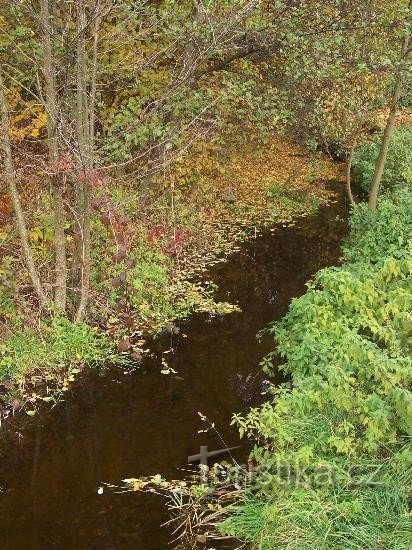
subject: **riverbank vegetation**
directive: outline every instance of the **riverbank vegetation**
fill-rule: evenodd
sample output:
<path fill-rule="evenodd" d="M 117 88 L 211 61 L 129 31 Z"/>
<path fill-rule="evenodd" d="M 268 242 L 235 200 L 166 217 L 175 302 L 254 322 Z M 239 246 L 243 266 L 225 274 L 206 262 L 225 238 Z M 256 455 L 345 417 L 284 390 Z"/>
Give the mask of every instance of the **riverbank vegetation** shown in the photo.
<path fill-rule="evenodd" d="M 153 490 L 166 496 L 175 535 L 185 548 L 197 542 L 213 544 L 214 539 L 228 537 L 264 550 L 280 546 L 288 548 L 409 548 L 412 541 L 411 491 L 412 485 L 411 409 L 412 340 L 412 193 L 409 185 L 395 188 L 382 194 L 379 211 L 371 211 L 366 203 L 359 203 L 350 215 L 350 231 L 343 248 L 343 263 L 338 267 L 326 268 L 316 274 L 302 297 L 293 300 L 286 317 L 266 329 L 274 340 L 274 348 L 260 364 L 268 378 L 266 382 L 267 401 L 243 415 L 234 414 L 233 423 L 254 446 L 246 465 L 230 462 L 217 464 L 190 479 L 170 481 L 157 477 L 124 480 L 127 490 L 140 491 Z M 269 383 L 273 375 L 279 381 L 279 370 L 283 372 L 285 383 L 278 385 Z M 215 426 L 204 417 L 207 428 Z"/>
<path fill-rule="evenodd" d="M 219 482 L 209 494 L 207 483 L 182 485 L 184 496 L 210 506 L 198 542 L 206 543 L 211 524 L 224 535 L 252 543 L 255 548 L 411 548 L 412 424 L 412 210 L 411 51 L 412 3 L 408 0 L 377 1 L 303 0 L 157 0 L 129 1 L 123 0 L 29 1 L 12 0 L 0 8 L 0 182 L 0 419 L 22 409 L 34 415 L 39 402 L 55 402 L 85 365 L 142 361 L 146 334 L 179 333 L 178 324 L 196 311 L 216 316 L 236 310 L 236 304 L 217 302 L 208 269 L 237 249 L 238 242 L 256 237 L 260 229 L 292 224 L 334 198 L 326 183 L 346 178 L 351 230 L 341 266 L 322 270 L 309 282 L 307 294 L 293 301 L 284 320 L 269 328 L 275 347 L 262 363 L 268 377 L 280 367 L 287 381 L 271 391 L 270 400 L 245 415 L 235 415 L 234 424 L 256 444 L 249 460 L 254 469 L 227 490 Z M 356 203 L 351 183 L 358 184 L 368 202 Z M 235 504 L 226 507 L 223 501 L 229 492 Z M 130 480 L 139 491 L 142 480 Z"/>
<path fill-rule="evenodd" d="M 407 110 L 406 65 L 408 61 L 410 7 L 406 1 L 368 3 L 360 2 L 262 2 L 242 0 L 215 3 L 207 2 L 79 0 L 75 3 L 41 0 L 37 3 L 12 1 L 0 11 L 0 92 L 2 165 L 0 203 L 0 272 L 1 398 L 4 404 L 35 398 L 32 383 L 54 381 L 62 387 L 83 364 L 125 353 L 136 363 L 141 360 L 145 334 L 169 330 L 196 310 L 214 315 L 234 310 L 236 305 L 214 302 L 214 286 L 207 279 L 207 268 L 235 250 L 239 241 L 256 236 L 260 227 L 290 224 L 333 198 L 325 183 L 332 179 L 342 179 L 342 165 L 333 164 L 331 157 L 353 160 L 355 172 L 377 154 L 369 207 L 375 210 L 390 138 L 402 103 Z M 348 153 L 374 131 L 383 132 L 367 159 Z M 389 105 L 387 117 L 381 122 L 376 113 Z"/>
<path fill-rule="evenodd" d="M 290 226 L 298 216 L 307 216 L 335 197 L 326 184 L 329 180 L 342 179 L 342 169 L 324 155 L 308 156 L 303 148 L 286 138 L 274 138 L 265 150 L 245 146 L 243 158 L 231 151 L 224 166 L 214 160 L 214 165 L 224 171 L 216 181 L 206 176 L 197 197 L 182 197 L 176 205 L 177 217 L 185 217 L 175 231 L 167 206 L 150 205 L 136 212 L 136 196 L 124 185 L 110 185 L 111 202 L 128 217 L 128 225 L 123 228 L 127 241 L 127 256 L 121 257 L 124 251 L 116 244 L 111 227 L 107 229 L 99 211 L 92 221 L 93 240 L 90 297 L 87 323 L 77 323 L 60 316 L 39 320 L 39 310 L 32 310 L 33 300 L 26 272 L 22 270 L 14 231 L 7 221 L 3 226 L 3 254 L 0 275 L 3 283 L 0 292 L 2 342 L 0 366 L 4 403 L 26 403 L 30 411 L 36 401 L 58 396 L 81 366 L 102 364 L 102 359 L 139 364 L 145 349 L 145 336 L 167 331 L 196 311 L 214 315 L 230 313 L 237 305 L 217 302 L 213 298 L 216 287 L 205 275 L 209 268 L 235 251 L 239 242 L 256 237 L 261 229 L 279 223 Z M 40 206 L 34 213 L 34 219 L 29 229 L 29 239 L 36 258 L 46 267 L 52 256 L 52 234 L 51 221 Z M 234 181 L 235 202 L 227 202 L 221 199 Z M 76 347 L 79 333 L 86 337 L 80 352 Z M 86 348 L 96 336 L 89 354 Z"/>
<path fill-rule="evenodd" d="M 396 129 L 393 134 L 389 145 L 388 154 L 381 184 L 383 189 L 387 189 L 411 181 L 412 151 L 412 126 L 407 124 Z M 365 194 L 369 193 L 372 179 L 379 152 L 379 148 L 382 135 L 378 134 L 375 138 L 364 143 L 357 151 L 354 157 L 352 168 L 353 168 L 353 178 Z"/>
<path fill-rule="evenodd" d="M 281 368 L 291 381 L 275 389 L 270 400 L 244 417 L 234 416 L 241 432 L 257 442 L 251 456 L 260 472 L 250 489 L 245 492 L 242 503 L 220 527 L 222 532 L 253 542 L 257 548 L 267 549 L 279 546 L 290 548 L 409 548 L 412 541 L 412 521 L 410 505 L 412 481 L 412 449 L 410 441 L 412 421 L 411 363 L 412 261 L 412 194 L 410 189 L 396 189 L 381 199 L 379 212 L 371 212 L 361 205 L 351 216 L 351 235 L 344 249 L 344 262 L 341 267 L 324 269 L 317 274 L 305 295 L 293 301 L 288 313 L 282 321 L 269 328 L 277 349 L 263 361 L 263 367 L 268 374 L 275 368 Z M 279 355 L 284 362 L 280 367 L 274 361 Z"/>

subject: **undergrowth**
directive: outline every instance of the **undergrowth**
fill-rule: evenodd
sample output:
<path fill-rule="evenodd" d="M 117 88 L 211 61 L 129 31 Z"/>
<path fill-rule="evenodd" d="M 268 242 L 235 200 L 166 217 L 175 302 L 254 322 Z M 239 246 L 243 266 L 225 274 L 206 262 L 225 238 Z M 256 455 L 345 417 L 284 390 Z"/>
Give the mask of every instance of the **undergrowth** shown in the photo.
<path fill-rule="evenodd" d="M 412 486 L 412 308 L 412 192 L 406 188 L 395 190 L 382 199 L 378 213 L 369 213 L 363 205 L 353 213 L 351 219 L 351 236 L 344 249 L 344 264 L 340 267 L 321 270 L 315 277 L 305 295 L 293 301 L 285 318 L 269 328 L 277 349 L 264 360 L 263 367 L 269 374 L 274 368 L 274 359 L 279 356 L 285 361 L 281 367 L 291 380 L 274 390 L 272 398 L 262 406 L 251 410 L 246 416 L 236 415 L 234 419 L 242 434 L 246 434 L 256 442 L 251 457 L 256 465 L 257 473 L 251 488 L 244 492 L 239 503 L 230 508 L 229 517 L 218 526 L 221 532 L 252 543 L 254 547 L 265 550 L 281 547 L 293 549 L 370 548 L 406 549 L 412 547 L 412 521 L 411 508 Z"/>
<path fill-rule="evenodd" d="M 0 393 L 4 404 L 42 392 L 34 386 L 61 387 L 71 364 L 99 363 L 103 334 L 117 343 L 119 351 L 129 353 L 133 360 L 141 361 L 145 335 L 152 336 L 187 318 L 194 312 L 204 312 L 213 316 L 237 310 L 236 305 L 214 301 L 216 287 L 206 276 L 211 267 L 237 250 L 240 242 L 255 237 L 261 227 L 293 224 L 295 217 L 313 214 L 318 206 L 331 200 L 332 194 L 323 183 L 338 176 L 341 169 L 324 157 L 311 158 L 294 142 L 283 137 L 269 140 L 265 148 L 250 144 L 241 157 L 235 147 L 225 150 L 229 158 L 224 162 L 207 151 L 203 163 L 197 161 L 205 156 L 204 150 L 189 155 L 177 163 L 172 191 L 169 181 L 162 181 L 159 189 L 123 179 L 108 182 L 104 187 L 93 189 L 91 227 L 92 248 L 90 292 L 87 325 L 79 325 L 57 319 L 51 322 L 42 321 L 19 250 L 19 244 L 10 218 L 1 229 L 2 247 L 0 261 L 0 337 L 3 345 L 0 361 Z M 39 188 L 35 191 L 36 203 L 27 198 L 28 236 L 45 290 L 51 300 L 53 289 L 49 276 L 54 259 L 52 220 L 44 213 L 49 206 L 47 194 Z M 75 240 L 73 223 L 68 221 L 65 228 L 67 238 L 68 266 L 72 265 Z M 91 354 L 70 347 L 71 338 L 79 343 L 82 337 L 87 344 Z M 67 305 L 67 318 L 72 319 L 76 307 L 74 295 Z M 202 166 L 203 180 L 193 180 L 193 165 Z M 54 333 L 62 338 L 63 329 L 67 336 L 59 346 L 52 341 Z"/>
<path fill-rule="evenodd" d="M 232 304 L 216 302 L 213 297 L 216 286 L 209 281 L 189 279 L 185 271 L 179 269 L 173 240 L 165 226 L 156 226 L 151 232 L 135 231 L 131 239 L 132 243 L 124 253 L 124 257 L 114 261 L 119 248 L 115 246 L 107 247 L 107 240 L 103 238 L 101 229 L 95 233 L 100 236 L 100 242 L 96 242 L 92 276 L 95 293 L 95 297 L 91 312 L 92 317 L 97 318 L 109 319 L 111 324 L 116 324 L 121 330 L 122 318 L 126 314 L 128 319 L 132 318 L 134 326 L 146 333 L 156 334 L 163 329 L 166 323 L 184 320 L 192 313 L 202 311 L 212 314 L 223 314 L 237 309 Z M 156 240 L 151 236 L 156 231 Z"/>
<path fill-rule="evenodd" d="M 412 126 L 409 125 L 395 130 L 391 139 L 381 185 L 384 190 L 398 185 L 412 182 Z M 379 153 L 381 140 L 381 133 L 376 138 L 363 144 L 355 154 L 353 162 L 353 171 L 354 181 L 358 184 L 365 193 L 369 192 L 375 168 L 376 161 Z"/>
<path fill-rule="evenodd" d="M 53 401 L 68 388 L 69 383 L 74 380 L 74 376 L 85 365 L 99 365 L 108 360 L 117 361 L 121 360 L 113 350 L 112 344 L 103 334 L 83 323 L 74 323 L 62 318 L 56 318 L 44 322 L 37 330 L 21 327 L 10 333 L 0 344 L 0 386 L 2 390 L 2 399 L 5 405 L 14 404 L 12 408 L 20 408 L 25 405 L 26 412 L 30 413 L 34 411 L 39 400 L 48 401 Z"/>

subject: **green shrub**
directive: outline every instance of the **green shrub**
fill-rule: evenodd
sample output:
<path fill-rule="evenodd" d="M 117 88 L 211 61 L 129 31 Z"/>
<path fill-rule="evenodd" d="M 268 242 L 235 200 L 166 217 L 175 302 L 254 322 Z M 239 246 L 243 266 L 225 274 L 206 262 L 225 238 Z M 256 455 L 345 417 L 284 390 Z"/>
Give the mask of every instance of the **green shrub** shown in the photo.
<path fill-rule="evenodd" d="M 265 438 L 272 451 L 271 458 L 277 459 L 277 452 L 295 458 L 297 452 L 302 460 L 309 460 L 317 453 L 356 455 L 377 451 L 400 432 L 412 434 L 412 359 L 410 355 L 412 332 L 412 247 L 409 257 L 403 260 L 388 258 L 380 268 L 370 270 L 362 264 L 350 267 L 324 269 L 318 274 L 309 291 L 302 297 L 293 301 L 286 317 L 269 330 L 277 344 L 277 353 L 287 361 L 281 368 L 292 377 L 293 386 L 282 385 L 276 392 L 273 400 L 250 412 L 246 419 L 238 419 L 241 429 Z M 258 462 L 269 463 L 265 447 L 252 453 Z M 317 418 L 314 424 L 308 421 L 313 417 Z"/>
<path fill-rule="evenodd" d="M 171 256 L 162 250 L 159 243 L 149 241 L 143 233 L 137 236 L 133 246 L 127 252 L 122 260 L 114 262 L 113 257 L 116 253 L 116 247 L 108 246 L 101 228 L 96 224 L 99 229 L 100 241 L 95 248 L 91 276 L 93 285 L 99 292 L 100 299 L 105 298 L 107 303 L 102 304 L 103 299 L 98 305 L 99 314 L 108 317 L 114 312 L 116 304 L 124 302 L 142 329 L 155 333 L 162 329 L 167 321 L 186 319 L 193 312 L 225 313 L 235 310 L 236 307 L 224 302 L 215 302 L 213 296 L 216 286 L 209 282 L 197 282 L 186 280 L 185 274 L 176 270 L 176 264 Z"/>
<path fill-rule="evenodd" d="M 363 207 L 352 214 L 352 235 L 345 249 L 345 262 L 340 268 L 327 268 L 318 273 L 304 296 L 293 301 L 286 316 L 269 329 L 278 348 L 263 361 L 264 370 L 272 372 L 274 355 L 284 358 L 283 368 L 291 380 L 275 390 L 271 399 L 245 416 L 236 415 L 233 420 L 239 427 L 241 435 L 246 434 L 257 442 L 251 456 L 258 467 L 263 468 L 251 490 L 244 495 L 244 501 L 221 527 L 223 532 L 251 541 L 259 548 L 384 548 L 405 549 L 412 546 L 412 519 L 408 506 L 412 485 L 412 289 L 411 190 L 405 189 L 381 200 L 379 212 L 370 214 Z M 375 475 L 359 478 L 358 471 L 370 469 Z"/>
<path fill-rule="evenodd" d="M 382 189 L 388 189 L 397 185 L 412 182 L 412 175 L 411 171 L 412 161 L 412 126 L 408 126 L 394 131 L 391 139 L 385 168 L 382 179 Z M 369 192 L 380 147 L 381 136 L 379 134 L 375 139 L 364 144 L 359 148 L 354 157 L 353 164 L 353 176 L 354 182 L 358 183 L 361 188 L 365 193 Z"/>
<path fill-rule="evenodd" d="M 403 107 L 411 108 L 412 106 L 412 79 L 408 78 L 405 83 L 404 86 L 404 91 L 401 99 L 400 104 Z"/>
<path fill-rule="evenodd" d="M 14 289 L 15 283 L 13 269 L 13 258 L 10 256 L 4 256 L 0 262 L 0 319 L 2 322 L 3 326 L 7 326 L 16 328 L 21 324 L 22 316 L 16 303 Z"/>
<path fill-rule="evenodd" d="M 0 316 L 7 318 L 13 318 L 13 319 L 18 317 L 18 313 L 12 291 L 9 289 L 4 287 L 0 287 Z"/>
<path fill-rule="evenodd" d="M 365 204 L 358 205 L 358 208 L 353 211 L 350 220 L 351 235 L 344 248 L 344 260 L 351 263 L 362 261 L 373 263 L 384 262 L 387 256 L 392 256 L 396 258 L 404 258 L 409 253 L 406 244 L 412 237 L 412 194 L 409 188 L 398 188 L 383 195 L 379 202 L 379 211 L 370 211 Z"/>

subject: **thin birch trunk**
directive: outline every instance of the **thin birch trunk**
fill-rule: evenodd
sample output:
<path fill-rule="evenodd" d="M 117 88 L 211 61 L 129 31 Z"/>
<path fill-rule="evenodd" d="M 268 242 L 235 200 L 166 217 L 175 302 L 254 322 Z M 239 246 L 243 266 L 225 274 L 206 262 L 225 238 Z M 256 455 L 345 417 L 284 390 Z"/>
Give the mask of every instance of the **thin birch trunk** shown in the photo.
<path fill-rule="evenodd" d="M 59 148 L 57 138 L 58 108 L 52 48 L 51 35 L 53 27 L 49 9 L 49 0 L 40 0 L 41 12 L 41 28 L 44 52 L 43 57 L 43 70 L 45 86 L 45 105 L 47 116 L 49 158 L 52 171 L 56 170 L 59 158 Z M 66 309 L 67 291 L 67 269 L 65 226 L 65 215 L 62 184 L 54 174 L 51 179 L 53 205 L 54 211 L 54 235 L 55 257 L 55 306 L 57 314 L 64 314 Z"/>
<path fill-rule="evenodd" d="M 93 48 L 92 63 L 91 86 L 89 111 L 90 115 L 89 132 L 89 155 L 91 160 L 91 164 L 93 165 L 95 141 L 96 104 L 97 84 L 98 54 L 99 33 L 100 27 L 100 0 L 96 0 L 95 5 L 95 16 L 93 34 Z"/>
<path fill-rule="evenodd" d="M 350 204 L 353 208 L 356 204 L 353 196 L 351 182 L 351 172 L 354 155 L 356 147 L 356 138 L 354 137 L 347 161 L 346 168 L 346 184 L 347 194 Z"/>
<path fill-rule="evenodd" d="M 4 170 L 5 179 L 8 185 L 14 209 L 16 220 L 24 261 L 27 269 L 35 292 L 41 306 L 45 311 L 49 311 L 47 299 L 46 295 L 42 287 L 38 273 L 35 265 L 31 248 L 29 242 L 27 229 L 18 191 L 17 188 L 13 164 L 11 147 L 9 135 L 9 118 L 6 100 L 4 92 L 4 85 L 0 65 L 0 92 L 1 130 L 0 134 L 1 146 L 1 150 L 3 154 Z"/>
<path fill-rule="evenodd" d="M 85 33 L 85 9 L 83 0 L 77 0 L 77 35 L 78 39 L 77 48 L 77 106 L 76 123 L 78 147 L 80 160 L 80 170 L 83 174 L 82 181 L 77 190 L 77 203 L 79 207 L 78 214 L 81 226 L 80 295 L 79 303 L 76 315 L 76 322 L 84 319 L 86 313 L 89 296 L 90 280 L 90 254 L 91 250 L 90 217 L 91 213 L 90 204 L 90 185 L 89 181 L 90 173 L 93 167 L 94 117 L 96 86 L 97 63 L 98 30 L 99 20 L 98 15 L 95 20 L 94 31 L 91 94 L 90 103 L 94 113 L 90 111 L 86 83 L 87 63 Z"/>
<path fill-rule="evenodd" d="M 376 162 L 374 175 L 373 177 L 369 199 L 369 209 L 373 211 L 377 208 L 378 195 L 385 166 L 391 138 L 395 127 L 396 114 L 399 106 L 399 102 L 402 96 L 403 87 L 405 80 L 405 62 L 407 57 L 410 52 L 409 46 L 410 42 L 410 28 L 408 25 L 407 33 L 403 39 L 402 44 L 401 56 L 399 66 L 397 70 L 394 90 L 390 110 L 386 124 L 377 161 Z M 409 3 L 409 13 L 407 21 L 409 25 L 412 21 L 412 0 Z"/>

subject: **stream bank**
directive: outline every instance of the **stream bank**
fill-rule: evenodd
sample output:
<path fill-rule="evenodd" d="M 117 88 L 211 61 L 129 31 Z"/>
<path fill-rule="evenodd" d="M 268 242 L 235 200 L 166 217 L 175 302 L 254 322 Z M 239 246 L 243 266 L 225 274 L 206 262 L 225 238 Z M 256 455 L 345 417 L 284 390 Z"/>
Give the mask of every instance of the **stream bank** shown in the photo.
<path fill-rule="evenodd" d="M 221 440 L 197 432 L 205 427 L 196 413 L 200 412 L 213 421 L 228 446 L 239 444 L 237 430 L 229 427 L 231 415 L 257 404 L 263 399 L 259 361 L 270 349 L 271 342 L 264 339 L 260 344 L 254 335 L 271 321 L 284 315 L 292 298 L 303 294 L 308 278 L 322 267 L 335 264 L 339 258 L 341 241 L 346 232 L 344 190 L 341 186 L 337 203 L 321 208 L 317 215 L 299 220 L 295 226 L 266 232 L 243 246 L 224 263 L 215 266 L 209 275 L 219 285 L 218 300 L 237 301 L 243 311 L 220 317 L 210 317 L 204 314 L 197 314 L 187 322 L 174 342 L 174 352 L 168 355 L 168 363 L 178 374 L 164 375 L 152 368 L 154 359 L 147 360 L 138 372 L 127 373 L 119 368 L 107 369 L 103 374 L 90 370 L 86 371 L 66 394 L 66 400 L 53 409 L 28 421 L 19 420 L 1 434 L 0 459 L 0 528 L 4 550 L 56 548 L 63 549 L 166 549 L 171 534 L 158 526 L 166 519 L 161 502 L 152 495 L 118 494 L 107 492 L 98 496 L 97 489 L 103 483 L 118 483 L 124 478 L 156 474 L 172 478 L 184 475 L 186 457 L 197 452 L 201 443 L 213 448 L 222 448 Z M 159 358 L 171 342 L 166 341 L 157 349 Z M 247 455 L 244 447 L 235 457 L 242 459 Z"/>
<path fill-rule="evenodd" d="M 341 179 L 343 166 L 321 153 L 310 154 L 303 146 L 287 136 L 273 136 L 264 144 L 252 141 L 240 150 L 236 147 L 208 151 L 206 164 L 194 150 L 189 160 L 203 170 L 194 170 L 179 162 L 169 182 L 159 182 L 158 192 L 153 189 L 154 196 L 146 197 L 139 182 L 120 183 L 114 178 L 107 185 L 93 190 L 91 285 L 87 323 L 74 323 L 72 313 L 67 310 L 67 317 L 43 318 L 26 278 L 26 270 L 15 270 L 19 246 L 15 238 L 11 215 L 0 229 L 8 235 L 7 246 L 0 247 L 0 274 L 3 284 L 0 290 L 0 421 L 22 407 L 28 415 L 34 415 L 44 402 L 55 403 L 85 366 L 124 360 L 124 352 L 135 362 L 139 362 L 146 350 L 146 337 L 160 333 L 171 321 L 181 323 L 197 312 L 218 315 L 234 311 L 233 303 L 214 299 L 215 286 L 205 277 L 211 267 L 239 249 L 239 244 L 255 238 L 260 232 L 279 225 L 292 227 L 298 218 L 314 215 L 320 205 L 327 205 L 331 197 L 326 181 Z M 53 263 L 53 232 L 44 225 L 44 212 L 33 203 L 42 192 L 40 188 L 25 199 L 25 211 L 35 212 L 29 224 L 31 243 L 44 266 Z M 41 272 L 41 279 L 46 281 L 49 274 Z M 68 230 L 68 240 L 74 239 Z"/>

